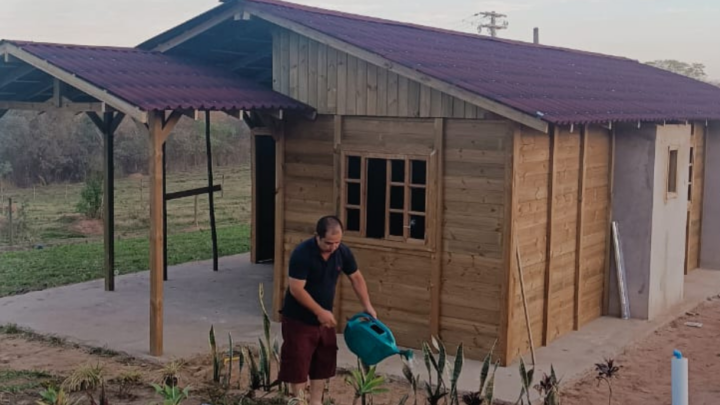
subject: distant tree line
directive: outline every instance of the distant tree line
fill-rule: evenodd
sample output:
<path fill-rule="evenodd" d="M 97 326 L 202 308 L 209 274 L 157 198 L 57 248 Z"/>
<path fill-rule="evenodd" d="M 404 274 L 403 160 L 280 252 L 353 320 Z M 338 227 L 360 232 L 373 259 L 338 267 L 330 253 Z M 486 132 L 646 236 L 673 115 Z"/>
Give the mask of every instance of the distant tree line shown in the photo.
<path fill-rule="evenodd" d="M 38 184 L 84 181 L 87 177 L 102 170 L 103 156 L 103 144 L 101 135 L 92 122 L 84 115 L 76 115 L 65 113 L 43 113 L 12 111 L 0 119 L 0 180 L 8 181 L 22 187 Z M 184 170 L 206 165 L 205 121 L 194 121 L 184 116 L 169 137 L 166 148 L 168 170 Z M 222 114 L 212 115 L 211 122 L 211 136 L 213 152 L 213 163 L 217 166 L 249 163 L 249 132 L 242 122 Z M 126 118 L 115 133 L 114 144 L 115 172 L 118 177 L 136 173 L 148 173 L 148 136 L 130 119 Z"/>

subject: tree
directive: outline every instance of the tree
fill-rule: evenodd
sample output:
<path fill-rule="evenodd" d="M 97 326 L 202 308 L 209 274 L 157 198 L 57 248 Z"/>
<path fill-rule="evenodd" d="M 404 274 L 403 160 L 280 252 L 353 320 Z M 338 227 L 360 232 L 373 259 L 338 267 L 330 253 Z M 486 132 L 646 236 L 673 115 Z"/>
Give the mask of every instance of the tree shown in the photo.
<path fill-rule="evenodd" d="M 679 74 L 698 80 L 706 80 L 707 76 L 705 72 L 705 65 L 701 63 L 694 63 L 690 64 L 685 62 L 669 59 L 664 60 L 658 60 L 647 62 L 646 64 L 675 73 Z"/>

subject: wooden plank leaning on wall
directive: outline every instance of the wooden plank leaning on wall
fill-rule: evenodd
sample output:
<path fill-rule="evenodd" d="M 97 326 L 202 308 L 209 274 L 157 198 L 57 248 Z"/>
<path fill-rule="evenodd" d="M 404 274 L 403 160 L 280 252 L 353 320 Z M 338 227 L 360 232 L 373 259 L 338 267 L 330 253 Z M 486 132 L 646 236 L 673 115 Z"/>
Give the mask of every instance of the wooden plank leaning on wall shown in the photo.
<path fill-rule="evenodd" d="M 432 194 L 427 198 L 431 202 L 435 201 L 435 213 L 431 229 L 435 250 L 432 256 L 431 283 L 431 302 L 430 325 L 431 336 L 440 336 L 440 302 L 442 277 L 443 245 L 442 241 L 443 235 L 443 229 L 444 171 L 444 132 L 445 120 L 442 118 L 436 118 L 434 123 L 435 127 L 435 141 L 434 150 L 432 153 L 433 164 L 435 167 L 435 175 L 433 180 L 435 183 L 435 187 L 431 189 Z"/>
<path fill-rule="evenodd" d="M 285 190 L 284 186 L 285 174 L 285 143 L 284 122 L 279 122 L 277 127 L 273 128 L 273 137 L 276 143 L 275 153 L 276 175 L 275 210 L 275 222 L 274 281 L 275 285 L 279 286 L 273 295 L 273 300 L 274 318 L 279 320 L 278 311 L 281 307 L 283 297 L 282 282 L 285 272 L 285 253 L 284 249 L 285 235 Z"/>

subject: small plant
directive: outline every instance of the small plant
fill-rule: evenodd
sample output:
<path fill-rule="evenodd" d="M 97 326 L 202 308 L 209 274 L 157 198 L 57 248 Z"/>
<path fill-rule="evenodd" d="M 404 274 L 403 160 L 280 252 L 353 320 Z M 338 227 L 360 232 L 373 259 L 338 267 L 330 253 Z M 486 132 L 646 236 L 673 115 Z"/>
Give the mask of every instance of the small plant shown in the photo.
<path fill-rule="evenodd" d="M 413 404 L 416 405 L 418 404 L 417 392 L 420 380 L 420 376 L 414 373 L 413 369 L 412 364 L 405 359 L 403 359 L 403 366 L 402 371 L 404 376 L 410 385 L 412 391 L 413 397 Z"/>
<path fill-rule="evenodd" d="M 447 362 L 447 356 L 445 347 L 443 343 L 438 341 L 435 337 L 432 337 L 432 344 L 438 353 L 437 360 L 429 345 L 424 341 L 422 347 L 424 359 L 428 374 L 428 380 L 425 384 L 427 399 L 429 405 L 438 405 L 442 399 L 446 397 L 449 393 L 446 386 L 445 379 L 445 373 Z M 433 387 L 433 369 L 436 374 L 436 383 Z"/>
<path fill-rule="evenodd" d="M 270 391 L 275 386 L 280 385 L 280 381 L 271 382 L 271 365 L 273 360 L 279 364 L 279 343 L 276 341 L 272 342 L 270 337 L 271 325 L 270 319 L 265 307 L 264 300 L 264 288 L 261 282 L 258 289 L 258 295 L 263 317 L 263 334 L 264 340 L 259 338 L 260 345 L 259 350 L 260 361 L 259 362 L 259 370 L 262 376 L 263 384 L 265 391 Z"/>
<path fill-rule="evenodd" d="M 77 212 L 81 213 L 90 219 L 95 219 L 100 218 L 101 211 L 103 200 L 103 179 L 101 174 L 97 173 L 91 173 L 86 179 L 85 184 L 81 192 L 80 199 L 76 207 Z"/>
<path fill-rule="evenodd" d="M 479 390 L 476 392 L 469 393 L 463 396 L 463 402 L 467 405 L 479 405 L 483 404 L 492 405 L 494 397 L 494 384 L 496 372 L 500 362 L 495 363 L 492 374 L 490 374 L 490 368 L 493 354 L 496 342 L 495 342 L 484 359 L 481 370 Z"/>
<path fill-rule="evenodd" d="M 184 400 L 189 398 L 189 393 L 190 387 L 186 387 L 182 392 L 179 387 L 175 386 L 171 387 L 166 385 L 160 386 L 156 384 L 152 384 L 157 394 L 159 394 L 163 399 L 162 405 L 178 405 L 184 401 Z"/>
<path fill-rule="evenodd" d="M 131 393 L 132 389 L 141 385 L 142 379 L 142 374 L 137 371 L 129 371 L 123 373 L 117 377 L 115 381 L 118 385 L 118 391 L 117 396 L 121 399 L 129 399 L 135 397 Z"/>
<path fill-rule="evenodd" d="M 65 388 L 70 392 L 84 392 L 88 398 L 91 405 L 107 405 L 108 402 L 105 393 L 105 382 L 103 374 L 103 368 L 99 364 L 95 366 L 84 366 L 77 369 L 63 382 L 63 388 Z M 100 391 L 99 402 L 95 402 L 94 393 L 98 388 Z"/>
<path fill-rule="evenodd" d="M 220 383 L 220 359 L 218 354 L 215 333 L 214 329 L 214 325 L 211 325 L 211 328 L 209 332 L 209 341 L 212 359 L 213 367 L 213 383 Z"/>
<path fill-rule="evenodd" d="M 359 398 L 361 401 L 361 405 L 365 405 L 372 404 L 372 396 L 381 393 L 387 392 L 388 389 L 380 387 L 385 383 L 385 379 L 381 376 L 377 376 L 375 372 L 375 366 L 367 367 L 364 366 L 358 358 L 358 367 L 351 372 L 351 376 L 346 377 L 346 382 L 354 388 L 355 394 L 353 404 L 356 404 Z"/>
<path fill-rule="evenodd" d="M 519 371 L 521 379 L 521 390 L 519 398 L 517 403 L 531 405 L 532 403 L 530 398 L 530 394 L 534 377 L 534 368 L 528 370 L 524 362 L 524 360 L 521 356 L 520 361 Z"/>
<path fill-rule="evenodd" d="M 614 359 L 605 359 L 603 363 L 596 363 L 596 371 L 599 373 L 596 377 L 598 381 L 598 387 L 601 381 L 605 381 L 608 387 L 609 391 L 609 395 L 608 404 L 611 405 L 612 403 L 612 384 L 611 380 L 618 377 L 620 367 L 615 365 Z"/>
<path fill-rule="evenodd" d="M 162 375 L 162 380 L 163 384 L 168 386 L 173 387 L 178 385 L 178 376 L 183 366 L 183 361 L 172 361 L 164 366 L 161 371 Z"/>
<path fill-rule="evenodd" d="M 74 405 L 79 403 L 79 399 L 73 402 L 70 401 L 69 397 L 65 392 L 63 388 L 57 389 L 52 386 L 40 392 L 41 400 L 36 401 L 36 405 Z"/>
<path fill-rule="evenodd" d="M 543 398 L 543 405 L 560 405 L 560 391 L 559 386 L 560 382 L 557 378 L 553 367 L 551 364 L 551 373 L 549 377 L 546 373 L 537 385 L 534 387 Z"/>

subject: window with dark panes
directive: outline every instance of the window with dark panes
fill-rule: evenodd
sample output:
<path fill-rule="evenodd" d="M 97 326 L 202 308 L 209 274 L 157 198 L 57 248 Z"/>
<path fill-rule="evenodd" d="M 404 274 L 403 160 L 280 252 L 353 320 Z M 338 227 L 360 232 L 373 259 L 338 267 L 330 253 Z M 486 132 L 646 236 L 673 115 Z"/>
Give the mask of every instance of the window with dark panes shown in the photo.
<path fill-rule="evenodd" d="M 416 158 L 355 154 L 345 154 L 343 181 L 344 220 L 347 230 L 363 237 L 399 241 L 425 241 L 426 237 L 428 164 L 426 159 Z"/>

